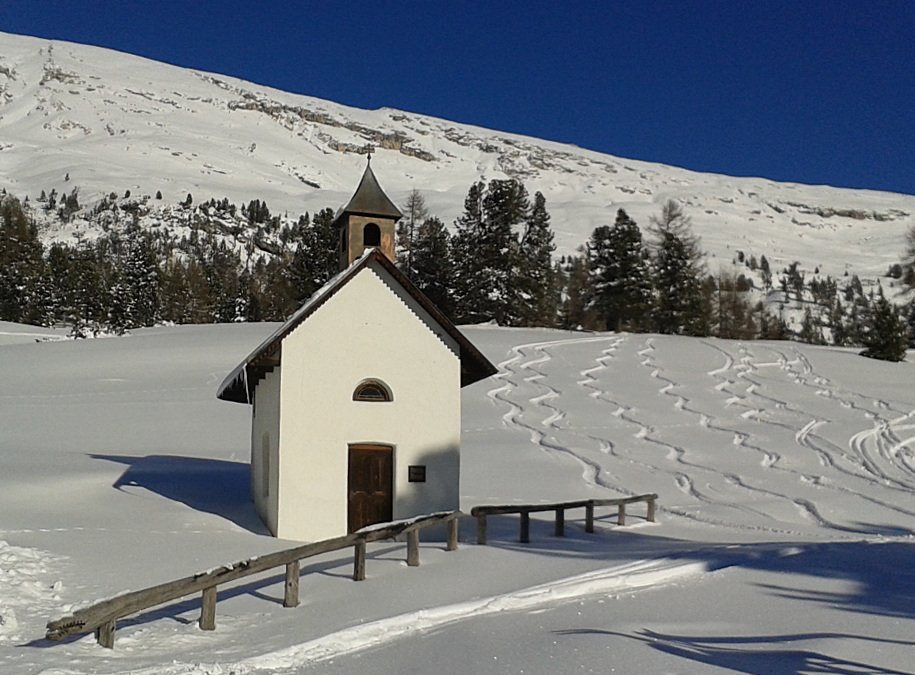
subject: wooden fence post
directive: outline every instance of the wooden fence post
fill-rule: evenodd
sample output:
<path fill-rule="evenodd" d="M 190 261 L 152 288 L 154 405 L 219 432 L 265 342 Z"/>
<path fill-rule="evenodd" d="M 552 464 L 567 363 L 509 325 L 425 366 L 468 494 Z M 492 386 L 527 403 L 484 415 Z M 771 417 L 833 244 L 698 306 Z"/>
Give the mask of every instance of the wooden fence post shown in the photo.
<path fill-rule="evenodd" d="M 353 581 L 360 581 L 365 579 L 365 568 L 366 564 L 365 560 L 366 556 L 366 543 L 363 539 L 355 543 L 354 548 L 354 566 Z"/>
<path fill-rule="evenodd" d="M 202 606 L 201 615 L 199 621 L 199 629 L 208 631 L 215 630 L 215 620 L 216 610 L 217 590 L 216 586 L 212 586 L 202 590 Z"/>
<path fill-rule="evenodd" d="M 96 629 L 96 635 L 97 643 L 104 648 L 113 649 L 115 636 L 116 624 L 116 619 L 111 619 Z"/>
<path fill-rule="evenodd" d="M 485 545 L 487 542 L 487 518 L 486 514 L 481 514 L 477 516 L 477 545 Z"/>
<path fill-rule="evenodd" d="M 300 562 L 296 560 L 286 564 L 285 592 L 284 599 L 284 607 L 290 608 L 298 606 L 299 602 L 299 590 Z"/>
<path fill-rule="evenodd" d="M 459 532 L 459 519 L 456 517 L 447 520 L 447 545 L 446 550 L 451 551 L 457 550 L 458 546 Z"/>
<path fill-rule="evenodd" d="M 409 531 L 407 535 L 407 562 L 408 566 L 419 566 L 419 531 L 415 529 Z"/>
<path fill-rule="evenodd" d="M 618 505 L 618 525 L 624 526 L 626 521 L 625 504 L 622 503 Z"/>
<path fill-rule="evenodd" d="M 520 516 L 520 543 L 529 543 L 530 539 L 529 535 L 530 523 L 530 513 L 527 511 L 521 511 Z"/>
<path fill-rule="evenodd" d="M 564 537 L 564 509 L 559 508 L 555 512 L 555 520 L 554 535 L 557 537 Z"/>
<path fill-rule="evenodd" d="M 588 533 L 594 533 L 594 504 L 589 504 L 584 508 L 586 509 L 585 513 L 586 517 L 585 526 L 585 531 Z"/>
<path fill-rule="evenodd" d="M 648 522 L 655 522 L 655 499 L 648 499 L 647 514 L 647 518 Z"/>

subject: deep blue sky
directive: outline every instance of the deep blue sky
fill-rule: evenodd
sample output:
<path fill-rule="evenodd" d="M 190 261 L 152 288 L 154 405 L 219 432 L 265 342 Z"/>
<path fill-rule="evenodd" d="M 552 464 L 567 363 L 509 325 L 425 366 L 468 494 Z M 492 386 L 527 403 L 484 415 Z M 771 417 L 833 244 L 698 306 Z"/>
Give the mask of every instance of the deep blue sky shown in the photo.
<path fill-rule="evenodd" d="M 713 172 L 846 187 L 863 187 L 915 194 L 915 0 L 706 0 L 642 0 L 582 2 L 555 0 L 465 2 L 429 0 L 354 2 L 324 0 L 313 2 L 170 0 L 0 0 L 0 30 L 103 46 L 186 67 L 232 75 L 266 85 L 364 108 L 392 107 L 476 125 L 570 143 L 611 154 Z"/>

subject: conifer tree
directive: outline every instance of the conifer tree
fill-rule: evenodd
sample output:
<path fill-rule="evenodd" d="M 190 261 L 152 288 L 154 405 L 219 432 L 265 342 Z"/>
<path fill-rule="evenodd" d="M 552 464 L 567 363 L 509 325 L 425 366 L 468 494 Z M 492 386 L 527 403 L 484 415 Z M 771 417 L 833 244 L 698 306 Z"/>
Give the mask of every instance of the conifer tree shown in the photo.
<path fill-rule="evenodd" d="M 601 226 L 595 229 L 588 244 L 589 265 L 591 274 L 586 305 L 595 313 L 605 330 L 638 329 L 646 324 L 645 318 L 650 304 L 650 278 L 640 229 L 623 209 L 619 209 L 613 227 Z"/>
<path fill-rule="evenodd" d="M 908 304 L 907 313 L 908 345 L 911 347 L 915 346 L 915 300 L 914 300 Z"/>
<path fill-rule="evenodd" d="M 772 289 L 772 275 L 769 263 L 765 255 L 762 255 L 760 259 L 759 267 L 764 290 L 767 292 Z"/>
<path fill-rule="evenodd" d="M 747 291 L 743 290 L 733 272 L 719 272 L 716 288 L 716 301 L 715 305 L 717 324 L 717 329 L 715 333 L 718 337 L 734 339 L 752 339 L 756 337 L 758 330 L 754 309 L 747 299 Z"/>
<path fill-rule="evenodd" d="M 649 230 L 654 236 L 651 259 L 655 294 L 655 302 L 653 314 L 654 326 L 658 332 L 670 334 L 701 335 L 708 334 L 708 294 L 704 295 L 702 286 L 704 265 L 703 256 L 698 240 L 692 233 L 689 219 L 678 204 L 671 200 L 664 204 L 660 217 L 652 217 Z"/>
<path fill-rule="evenodd" d="M 517 179 L 492 180 L 487 187 L 482 181 L 472 185 L 465 200 L 464 212 L 456 222 L 452 249 L 455 266 L 454 291 L 455 319 L 460 322 L 470 322 L 494 320 L 501 325 L 519 325 L 541 311 L 543 298 L 534 298 L 519 279 L 528 272 L 546 277 L 544 266 L 545 251 L 552 250 L 552 236 L 548 230 L 548 218 L 542 198 L 535 217 L 525 188 Z M 522 236 L 529 234 L 529 245 L 522 245 Z"/>
<path fill-rule="evenodd" d="M 911 226 L 906 232 L 905 237 L 905 249 L 902 261 L 902 280 L 909 289 L 915 289 L 915 226 Z"/>
<path fill-rule="evenodd" d="M 587 301 L 590 287 L 590 278 L 589 257 L 584 247 L 578 247 L 579 255 L 571 256 L 568 260 L 557 262 L 557 275 L 561 273 L 562 297 L 559 308 L 558 319 L 559 326 L 568 329 L 590 329 L 596 327 L 592 319 L 593 310 L 589 310 Z"/>
<path fill-rule="evenodd" d="M 844 308 L 839 297 L 835 297 L 834 301 L 829 310 L 829 326 L 831 331 L 832 343 L 837 346 L 848 346 L 850 343 L 846 325 Z"/>
<path fill-rule="evenodd" d="M 406 201 L 402 207 L 403 217 L 397 224 L 396 239 L 396 261 L 399 269 L 412 279 L 414 268 L 414 255 L 415 241 L 418 229 L 426 220 L 429 216 L 424 197 L 418 190 L 413 189 L 408 196 Z"/>
<path fill-rule="evenodd" d="M 160 286 L 159 272 L 155 250 L 149 237 L 137 231 L 130 240 L 122 271 L 122 282 L 126 290 L 128 303 L 126 309 L 126 328 L 153 326 L 159 318 Z"/>
<path fill-rule="evenodd" d="M 442 222 L 437 217 L 428 217 L 416 229 L 413 244 L 412 276 L 409 277 L 423 293 L 447 316 L 454 317 L 453 298 L 454 265 L 452 259 L 450 235 Z"/>
<path fill-rule="evenodd" d="M 212 299 L 210 295 L 210 289 L 202 270 L 196 258 L 184 260 L 174 257 L 165 264 L 161 279 L 161 315 L 163 320 L 180 324 L 191 323 L 208 323 L 213 321 L 212 308 Z"/>
<path fill-rule="evenodd" d="M 74 250 L 69 269 L 71 277 L 67 285 L 72 291 L 67 308 L 67 322 L 71 327 L 70 336 L 84 339 L 90 334 L 97 335 L 107 322 L 107 294 L 101 271 L 92 252 L 85 244 Z"/>
<path fill-rule="evenodd" d="M 0 199 L 0 320 L 19 322 L 40 325 L 48 323 L 50 312 L 49 280 L 43 254 L 43 247 L 38 238 L 36 225 L 28 218 L 17 198 L 4 194 Z"/>
<path fill-rule="evenodd" d="M 530 203 L 526 189 L 518 180 L 491 180 L 483 200 L 483 209 L 486 235 L 481 242 L 481 251 L 484 264 L 483 273 L 489 284 L 489 298 L 493 311 L 493 317 L 499 325 L 515 326 L 522 324 L 522 292 L 517 280 L 523 265 L 518 235 L 530 216 Z"/>
<path fill-rule="evenodd" d="M 474 323 L 489 320 L 493 314 L 493 310 L 489 295 L 489 284 L 484 275 L 486 268 L 485 259 L 479 249 L 487 234 L 487 229 L 483 217 L 483 198 L 486 186 L 482 181 L 472 184 L 465 199 L 463 213 L 455 223 L 455 233 L 452 240 L 452 258 L 454 262 L 454 294 L 453 298 L 454 320 L 460 323 Z"/>
<path fill-rule="evenodd" d="M 898 308 L 885 298 L 881 288 L 879 294 L 873 302 L 868 325 L 863 338 L 864 350 L 861 354 L 870 358 L 896 362 L 904 360 L 908 342 L 907 336 L 908 330 L 906 323 L 902 318 Z"/>
<path fill-rule="evenodd" d="M 819 345 L 826 343 L 819 323 L 815 318 L 809 306 L 805 310 L 800 332 L 798 337 L 803 342 L 810 344 L 815 344 Z"/>
<path fill-rule="evenodd" d="M 535 195 L 520 243 L 518 260 L 515 273 L 517 285 L 519 289 L 517 313 L 520 325 L 533 326 L 551 326 L 555 324 L 559 299 L 556 278 L 552 262 L 552 254 L 555 249 L 554 236 L 550 226 L 550 216 L 546 208 L 546 199 L 539 190 Z"/>
<path fill-rule="evenodd" d="M 338 264 L 337 251 L 339 232 L 334 226 L 334 211 L 327 208 L 317 212 L 310 220 L 307 214 L 299 218 L 296 249 L 288 270 L 288 276 L 292 289 L 292 297 L 295 304 L 301 304 L 326 283 L 337 271 Z"/>

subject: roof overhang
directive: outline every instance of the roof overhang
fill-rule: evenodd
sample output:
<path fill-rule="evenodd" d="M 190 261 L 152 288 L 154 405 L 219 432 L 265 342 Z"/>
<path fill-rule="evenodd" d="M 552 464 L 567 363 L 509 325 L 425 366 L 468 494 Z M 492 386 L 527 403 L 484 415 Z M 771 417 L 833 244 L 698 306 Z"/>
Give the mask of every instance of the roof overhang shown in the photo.
<path fill-rule="evenodd" d="M 217 391 L 217 399 L 251 404 L 257 382 L 281 364 L 281 344 L 284 339 L 363 269 L 373 263 L 378 264 L 403 288 L 458 345 L 461 370 L 461 387 L 467 386 L 495 374 L 498 370 L 417 287 L 378 249 L 370 249 L 348 267 L 330 280 L 307 301 L 281 326 L 229 373 Z"/>

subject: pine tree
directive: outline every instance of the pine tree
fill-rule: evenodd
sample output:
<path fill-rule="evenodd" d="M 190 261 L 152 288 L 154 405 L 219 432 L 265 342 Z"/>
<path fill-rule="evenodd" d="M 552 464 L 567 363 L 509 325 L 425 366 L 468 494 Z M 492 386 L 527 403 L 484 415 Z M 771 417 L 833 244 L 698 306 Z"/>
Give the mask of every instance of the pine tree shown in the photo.
<path fill-rule="evenodd" d="M 399 269 L 412 279 L 414 270 L 414 254 L 415 240 L 418 228 L 424 223 L 429 216 L 424 197 L 418 190 L 413 189 L 408 196 L 402 208 L 403 218 L 397 223 L 396 240 L 396 261 Z"/>
<path fill-rule="evenodd" d="M 43 246 L 39 240 L 36 227 L 26 214 L 18 200 L 5 194 L 0 200 L 0 320 L 42 325 L 48 322 L 51 314 L 48 272 L 43 256 Z"/>
<path fill-rule="evenodd" d="M 589 258 L 585 247 L 578 247 L 579 255 L 571 257 L 567 260 L 561 260 L 557 265 L 557 276 L 561 276 L 559 283 L 562 288 L 558 317 L 559 326 L 568 329 L 590 329 L 596 327 L 596 323 L 592 318 L 593 310 L 589 310 L 587 301 L 590 285 L 590 277 Z"/>
<path fill-rule="evenodd" d="M 915 346 L 915 299 L 908 305 L 907 316 L 908 340 L 909 347 Z"/>
<path fill-rule="evenodd" d="M 625 328 L 637 330 L 647 324 L 646 317 L 651 301 L 649 272 L 640 229 L 623 209 L 619 209 L 613 227 L 601 226 L 595 229 L 588 244 L 589 267 L 591 273 L 587 295 L 587 305 L 598 317 L 604 329 L 617 331 Z"/>
<path fill-rule="evenodd" d="M 903 282 L 911 289 L 915 289 L 915 226 L 911 226 L 907 231 L 905 235 L 905 250 L 903 255 L 902 264 L 903 271 L 902 276 Z"/>
<path fill-rule="evenodd" d="M 310 220 L 307 215 L 300 217 L 298 224 L 297 245 L 287 273 L 292 289 L 292 298 L 295 304 L 301 304 L 326 283 L 337 271 L 338 264 L 337 253 L 339 233 L 334 226 L 334 212 L 329 208 L 318 212 Z"/>
<path fill-rule="evenodd" d="M 123 268 L 123 281 L 129 294 L 128 317 L 129 327 L 149 327 L 154 325 L 159 318 L 159 304 L 160 278 L 155 250 L 149 236 L 137 233 L 129 245 Z"/>
<path fill-rule="evenodd" d="M 760 259 L 760 272 L 764 290 L 767 292 L 772 289 L 772 275 L 769 263 L 765 255 L 762 255 Z"/>
<path fill-rule="evenodd" d="M 491 180 L 483 200 L 483 210 L 486 236 L 481 242 L 481 252 L 484 264 L 483 273 L 489 285 L 489 298 L 495 320 L 499 325 L 516 326 L 522 324 L 522 291 L 518 283 L 518 277 L 522 267 L 520 246 L 518 237 L 519 231 L 523 229 L 530 216 L 531 209 L 527 191 L 518 180 Z"/>
<path fill-rule="evenodd" d="M 475 323 L 491 319 L 494 312 L 489 295 L 489 280 L 485 278 L 486 262 L 480 250 L 480 246 L 487 236 L 487 229 L 483 217 L 483 198 L 486 185 L 482 182 L 477 182 L 470 186 L 464 204 L 464 211 L 455 224 L 455 233 L 452 240 L 452 259 L 454 263 L 454 293 L 453 298 L 454 320 L 460 323 Z"/>
<path fill-rule="evenodd" d="M 107 322 L 108 306 L 107 293 L 101 271 L 93 253 L 85 244 L 73 251 L 69 269 L 70 278 L 67 284 L 72 293 L 67 304 L 67 322 L 71 327 L 70 336 L 85 339 L 90 333 L 96 336 Z"/>
<path fill-rule="evenodd" d="M 531 326 L 551 326 L 555 324 L 559 297 L 556 278 L 552 262 L 552 254 L 555 249 L 554 236 L 550 226 L 550 216 L 546 208 L 546 200 L 542 193 L 537 192 L 520 241 L 518 258 L 515 271 L 515 283 L 519 289 L 517 313 L 520 325 Z"/>
<path fill-rule="evenodd" d="M 732 272 L 720 272 L 715 287 L 716 300 L 715 304 L 717 329 L 715 333 L 718 337 L 734 339 L 752 339 L 756 337 L 759 330 L 756 319 L 757 312 L 747 298 L 747 291 L 741 289 L 741 284 Z"/>
<path fill-rule="evenodd" d="M 187 260 L 175 257 L 167 261 L 161 276 L 161 315 L 163 320 L 180 324 L 193 323 L 203 324 L 213 322 L 212 299 L 209 286 L 201 267 L 195 257 Z"/>
<path fill-rule="evenodd" d="M 452 259 L 450 235 L 442 222 L 435 216 L 426 219 L 417 227 L 413 241 L 412 282 L 447 316 L 454 317 L 453 298 L 454 266 Z"/>
<path fill-rule="evenodd" d="M 761 302 L 757 306 L 760 323 L 759 337 L 762 339 L 775 340 L 788 340 L 791 336 L 791 332 L 782 314 L 774 316 L 766 310 Z"/>
<path fill-rule="evenodd" d="M 836 297 L 829 311 L 829 317 L 828 324 L 831 332 L 832 342 L 835 346 L 848 346 L 850 343 L 845 320 L 845 312 L 840 298 Z"/>
<path fill-rule="evenodd" d="M 47 260 L 47 269 L 51 307 L 50 316 L 50 322 L 64 322 L 66 318 L 66 305 L 69 300 L 71 293 L 69 286 L 71 275 L 70 269 L 71 263 L 70 250 L 68 246 L 59 242 L 51 245 L 48 251 Z"/>
<path fill-rule="evenodd" d="M 130 292 L 124 280 L 121 270 L 116 268 L 110 279 L 108 291 L 108 311 L 107 324 L 110 330 L 120 335 L 132 327 L 131 304 Z"/>
<path fill-rule="evenodd" d="M 908 328 L 897 307 L 886 299 L 881 288 L 877 297 L 873 302 L 870 319 L 863 340 L 864 350 L 861 354 L 870 358 L 895 362 L 904 361 L 908 342 Z"/>
<path fill-rule="evenodd" d="M 799 339 L 803 342 L 810 344 L 815 344 L 820 345 L 825 344 L 825 340 L 823 336 L 822 330 L 809 307 L 805 311 L 799 335 Z"/>
<path fill-rule="evenodd" d="M 698 240 L 691 232 L 690 221 L 676 202 L 668 201 L 663 207 L 660 217 L 652 217 L 650 231 L 655 237 L 651 258 L 655 292 L 655 303 L 653 312 L 654 326 L 658 332 L 669 334 L 701 335 L 708 334 L 708 321 L 710 310 L 708 303 L 708 294 L 703 294 L 702 286 L 704 263 Z"/>

